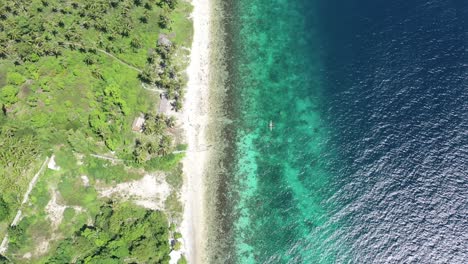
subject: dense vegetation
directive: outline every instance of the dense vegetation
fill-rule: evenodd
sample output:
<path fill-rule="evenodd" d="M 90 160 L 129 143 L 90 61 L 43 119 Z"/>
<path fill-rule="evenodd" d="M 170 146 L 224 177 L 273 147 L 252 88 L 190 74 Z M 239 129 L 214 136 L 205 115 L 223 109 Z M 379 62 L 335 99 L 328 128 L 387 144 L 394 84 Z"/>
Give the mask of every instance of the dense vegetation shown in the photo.
<path fill-rule="evenodd" d="M 24 173 L 30 164 L 34 162 L 38 155 L 39 150 L 37 144 L 35 144 L 35 136 L 31 130 L 26 128 L 22 130 L 4 126 L 0 127 L 0 174 L 2 177 L 0 187 L 0 210 L 2 202 L 11 203 L 19 203 L 20 197 L 16 194 L 21 190 L 20 186 L 26 185 L 30 178 Z M 0 221 L 3 220 L 0 212 Z"/>
<path fill-rule="evenodd" d="M 110 203 L 102 206 L 92 226 L 84 225 L 74 233 L 72 237 L 66 239 L 56 248 L 55 253 L 47 262 L 52 263 L 73 263 L 120 263 L 124 262 L 135 263 L 168 263 L 170 250 L 168 224 L 164 215 L 160 212 L 141 209 L 127 204 L 117 206 Z"/>
<path fill-rule="evenodd" d="M 9 214 L 9 210 L 10 210 L 8 205 L 4 200 L 4 199 L 0 197 L 0 221 L 1 221 L 5 220 L 8 216 Z"/>
<path fill-rule="evenodd" d="M 111 205 L 103 207 L 94 184 L 111 184 L 139 178 L 142 174 L 142 169 L 174 171 L 183 154 L 171 153 L 181 147 L 169 131 L 175 127 L 175 119 L 155 111 L 162 90 L 175 110 L 180 110 L 185 79 L 180 70 L 186 66 L 186 50 L 180 48 L 190 46 L 192 27 L 187 17 L 191 7 L 186 1 L 168 0 L 18 0 L 0 2 L 0 150 L 0 240 L 5 233 L 7 223 L 11 222 L 20 204 L 29 182 L 47 156 L 55 153 L 60 172 L 46 171 L 31 194 L 31 201 L 22 207 L 25 216 L 17 226 L 9 229 L 10 245 L 7 256 L 18 262 L 29 262 L 22 257 L 41 241 L 53 240 L 48 232 L 56 232 L 55 236 L 67 237 L 58 247 L 69 250 L 71 246 L 70 241 L 85 241 L 84 229 L 79 229 L 92 219 L 97 221 L 88 231 L 111 232 L 119 243 L 123 243 L 125 230 L 107 230 L 99 213 Z M 53 229 L 44 210 L 55 190 L 61 202 L 68 206 L 64 213 L 62 225 Z M 134 219 L 151 228 L 155 225 L 167 225 L 161 212 L 145 212 L 142 219 Z M 99 245 L 99 251 L 75 258 L 86 263 L 90 258 L 99 262 L 98 257 L 113 259 L 106 253 L 110 244 Z M 146 116 L 142 133 L 131 132 L 132 121 L 142 113 Z M 107 156 L 120 162 L 101 160 L 91 155 Z M 81 175 L 88 175 L 91 185 L 83 185 Z M 161 263 L 167 256 L 165 246 L 161 244 Z M 118 205 L 112 205 L 112 214 L 121 209 Z M 172 208 L 180 207 L 177 202 L 171 200 Z M 73 213 L 73 205 L 82 209 Z M 136 262 L 154 262 L 147 259 Z M 37 255 L 51 256 L 43 252 Z M 156 246 L 148 244 L 148 248 Z"/>

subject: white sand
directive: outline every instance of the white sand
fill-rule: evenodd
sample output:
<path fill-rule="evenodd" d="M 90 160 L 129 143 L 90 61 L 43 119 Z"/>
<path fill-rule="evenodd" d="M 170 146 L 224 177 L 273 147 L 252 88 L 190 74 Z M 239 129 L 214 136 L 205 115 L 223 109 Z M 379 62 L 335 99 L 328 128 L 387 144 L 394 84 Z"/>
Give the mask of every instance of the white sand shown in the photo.
<path fill-rule="evenodd" d="M 48 163 L 48 167 L 49 169 L 57 171 L 60 170 L 60 167 L 56 164 L 55 159 L 55 155 L 52 155 Z"/>
<path fill-rule="evenodd" d="M 57 190 L 56 189 L 52 189 L 48 191 L 51 193 L 52 197 L 49 201 L 45 208 L 45 210 L 47 213 L 47 217 L 51 222 L 54 231 L 55 230 L 56 230 L 61 222 L 63 218 L 63 214 L 66 209 L 68 208 L 72 208 L 77 212 L 83 212 L 84 210 L 82 207 L 78 206 L 70 206 L 64 205 L 59 203 L 58 198 L 59 194 Z"/>
<path fill-rule="evenodd" d="M 146 174 L 142 179 L 118 184 L 113 187 L 103 188 L 97 188 L 98 191 L 101 197 L 108 197 L 117 196 L 124 200 L 128 200 L 132 201 L 136 204 L 148 209 L 159 210 L 164 210 L 164 202 L 170 193 L 170 187 L 165 181 L 163 175 Z"/>
<path fill-rule="evenodd" d="M 188 146 L 187 154 L 184 160 L 184 174 L 186 178 L 182 191 L 182 198 L 185 207 L 184 214 L 184 219 L 181 227 L 181 231 L 184 241 L 183 245 L 187 260 L 191 263 L 203 263 L 204 253 L 204 227 L 203 223 L 204 199 L 204 164 L 206 160 L 207 153 L 200 150 L 205 148 L 205 131 L 208 118 L 209 66 L 210 18 L 211 14 L 210 5 L 210 0 L 191 0 L 194 7 L 192 15 L 194 27 L 194 34 L 190 58 L 190 64 L 187 70 L 189 79 L 182 118 Z"/>

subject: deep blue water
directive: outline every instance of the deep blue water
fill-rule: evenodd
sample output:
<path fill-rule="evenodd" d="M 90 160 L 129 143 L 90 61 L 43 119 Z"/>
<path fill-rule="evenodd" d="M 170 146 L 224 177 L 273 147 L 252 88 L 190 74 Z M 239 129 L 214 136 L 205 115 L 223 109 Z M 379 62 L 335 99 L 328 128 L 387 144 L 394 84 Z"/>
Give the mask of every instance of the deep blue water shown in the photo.
<path fill-rule="evenodd" d="M 335 147 L 339 152 L 340 167 L 334 180 L 339 190 L 334 196 L 334 201 L 341 207 L 338 213 L 347 221 L 346 233 L 340 238 L 349 243 L 349 253 L 355 263 L 468 263 L 468 257 L 468 44 L 468 1 L 405 1 L 401 0 L 383 1 L 346 1 L 328 0 L 319 2 L 323 55 L 325 64 L 324 71 L 328 123 L 334 130 L 332 137 Z"/>
<path fill-rule="evenodd" d="M 367 0 L 239 0 L 229 4 L 228 35 L 229 92 L 231 97 L 227 110 L 233 123 L 226 128 L 232 151 L 224 162 L 231 173 L 223 174 L 222 205 L 218 210 L 221 226 L 217 228 L 220 249 L 211 260 L 216 263 L 468 263 L 468 1 Z M 270 121 L 274 123 L 274 129 L 268 127 Z"/>

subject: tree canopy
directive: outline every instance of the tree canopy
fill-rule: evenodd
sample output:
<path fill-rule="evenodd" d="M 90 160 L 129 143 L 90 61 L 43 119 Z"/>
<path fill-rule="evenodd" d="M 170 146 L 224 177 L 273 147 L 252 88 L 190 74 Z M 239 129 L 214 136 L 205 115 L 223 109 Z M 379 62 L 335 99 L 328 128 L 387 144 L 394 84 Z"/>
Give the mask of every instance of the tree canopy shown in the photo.
<path fill-rule="evenodd" d="M 143 133 L 132 131 L 132 121 L 139 115 L 154 112 L 161 89 L 171 101 L 182 102 L 184 77 L 181 73 L 186 64 L 187 49 L 178 48 L 190 45 L 193 30 L 189 14 L 192 5 L 187 1 L 161 0 L 17 0 L 0 2 L 0 116 L 0 227 L 7 227 L 17 209 L 21 209 L 22 217 L 16 226 L 0 229 L 1 236 L 8 232 L 10 239 L 6 256 L 14 263 L 30 262 L 35 263 L 109 263 L 125 261 L 139 263 L 167 263 L 169 250 L 165 215 L 160 212 L 150 211 L 130 205 L 107 204 L 101 208 L 104 198 L 98 195 L 98 184 L 108 185 L 141 178 L 148 170 L 173 170 L 182 157 L 182 153 L 172 154 L 176 141 L 172 134 L 175 121 L 163 115 L 154 115 L 146 120 Z M 30 194 L 28 203 L 20 204 L 29 184 L 45 160 L 53 154 L 58 169 L 43 169 Z M 58 197 L 57 204 L 67 207 L 59 223 L 54 222 L 46 208 L 53 197 Z M 48 252 L 38 252 L 37 244 L 49 242 Z M 164 44 L 157 41 L 165 35 Z M 32 255 L 27 261 L 25 254 Z"/>
<path fill-rule="evenodd" d="M 111 203 L 107 203 L 100 208 L 100 213 L 95 217 L 94 224 L 90 226 L 86 225 L 77 230 L 73 236 L 65 239 L 58 246 L 53 255 L 48 261 L 48 263 L 69 263 L 73 260 L 76 263 L 122 263 L 122 260 L 132 263 L 169 263 L 169 256 L 170 250 L 168 225 L 166 217 L 162 212 L 143 209 L 129 204 L 122 204 L 118 205 Z"/>

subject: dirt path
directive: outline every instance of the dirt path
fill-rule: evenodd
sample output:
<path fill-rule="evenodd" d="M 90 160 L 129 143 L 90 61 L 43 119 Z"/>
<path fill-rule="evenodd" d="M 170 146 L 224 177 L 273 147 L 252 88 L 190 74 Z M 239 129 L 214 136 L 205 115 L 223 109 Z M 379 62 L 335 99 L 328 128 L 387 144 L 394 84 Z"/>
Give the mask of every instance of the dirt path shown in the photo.
<path fill-rule="evenodd" d="M 21 207 L 29 201 L 29 197 L 31 192 L 36 184 L 39 178 L 39 177 L 45 169 L 50 159 L 51 158 L 47 157 L 41 166 L 39 170 L 34 176 L 30 182 L 27 190 L 25 194 L 22 202 L 13 221 L 10 226 L 16 226 L 21 218 L 22 213 L 21 208 Z M 8 234 L 6 234 L 2 241 L 0 245 L 0 254 L 2 254 L 7 250 L 8 244 Z"/>
<path fill-rule="evenodd" d="M 98 48 L 94 48 L 95 50 L 100 52 L 116 60 L 122 64 L 140 73 L 142 73 L 142 70 L 126 62 L 112 54 L 104 50 Z M 83 48 L 87 48 L 86 47 L 78 43 L 68 42 L 63 42 L 64 44 L 75 45 Z"/>
<path fill-rule="evenodd" d="M 50 159 L 51 158 L 47 157 L 41 166 L 39 170 L 34 176 L 32 180 L 30 181 L 27 192 L 25 194 L 21 205 L 22 205 L 28 202 L 29 198 L 29 196 L 31 192 L 38 180 L 40 175 L 44 170 Z M 13 221 L 12 225 L 16 225 L 15 221 L 14 223 Z"/>
<path fill-rule="evenodd" d="M 90 154 L 90 156 L 101 159 L 106 160 L 117 162 L 122 162 L 126 160 L 114 158 L 106 156 L 95 154 Z"/>
<path fill-rule="evenodd" d="M 133 66 L 126 62 L 118 58 L 112 54 L 107 52 L 104 50 L 100 49 L 96 49 L 96 50 L 109 56 L 110 57 L 111 57 L 118 61 L 122 64 L 126 65 L 126 66 L 135 70 L 140 73 L 142 73 L 142 70 Z"/>
<path fill-rule="evenodd" d="M 142 88 L 153 92 L 163 93 L 167 92 L 165 90 L 161 89 L 154 87 L 156 88 L 151 88 L 147 87 L 147 85 L 143 83 L 142 84 Z"/>

